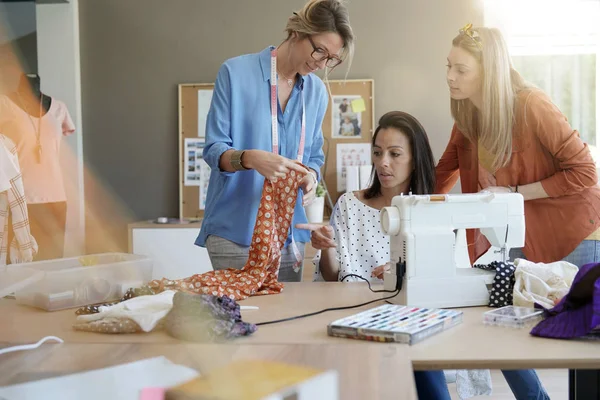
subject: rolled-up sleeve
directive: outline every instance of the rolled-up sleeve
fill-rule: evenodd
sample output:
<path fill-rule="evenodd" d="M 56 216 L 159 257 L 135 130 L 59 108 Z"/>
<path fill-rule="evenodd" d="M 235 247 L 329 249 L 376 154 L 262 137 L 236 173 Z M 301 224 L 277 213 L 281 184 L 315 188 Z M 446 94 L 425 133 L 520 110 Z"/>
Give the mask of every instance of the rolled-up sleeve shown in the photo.
<path fill-rule="evenodd" d="M 225 151 L 232 149 L 231 122 L 231 88 L 229 71 L 225 63 L 219 69 L 207 118 L 206 125 L 206 141 L 203 153 L 203 157 L 212 170 L 220 170 L 220 158 Z M 221 174 L 230 175 L 234 173 L 221 170 Z"/>
<path fill-rule="evenodd" d="M 543 188 L 550 197 L 556 197 L 574 194 L 597 184 L 598 180 L 596 167 L 587 144 L 582 141 L 578 132 L 571 127 L 566 118 L 547 96 L 538 93 L 529 95 L 526 104 L 526 120 L 528 125 L 532 127 L 541 144 L 549 151 L 554 159 L 558 169 L 555 174 L 541 181 Z"/>
<path fill-rule="evenodd" d="M 317 111 L 312 143 L 310 155 L 307 166 L 312 169 L 317 173 L 317 180 L 320 181 L 321 177 L 321 168 L 324 163 L 324 159 L 323 145 L 324 141 L 323 137 L 322 126 L 324 118 L 327 108 L 329 99 L 328 98 L 328 92 L 323 89 L 320 101 L 319 107 Z"/>

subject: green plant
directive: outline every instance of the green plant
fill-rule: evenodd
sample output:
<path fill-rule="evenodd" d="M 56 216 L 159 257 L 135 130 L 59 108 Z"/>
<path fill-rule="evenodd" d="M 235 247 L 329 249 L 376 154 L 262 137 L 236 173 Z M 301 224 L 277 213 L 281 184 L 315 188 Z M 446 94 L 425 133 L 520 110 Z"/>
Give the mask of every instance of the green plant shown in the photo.
<path fill-rule="evenodd" d="M 315 194 L 316 197 L 324 197 L 326 192 L 326 191 L 322 183 L 320 182 L 319 182 L 316 189 Z"/>

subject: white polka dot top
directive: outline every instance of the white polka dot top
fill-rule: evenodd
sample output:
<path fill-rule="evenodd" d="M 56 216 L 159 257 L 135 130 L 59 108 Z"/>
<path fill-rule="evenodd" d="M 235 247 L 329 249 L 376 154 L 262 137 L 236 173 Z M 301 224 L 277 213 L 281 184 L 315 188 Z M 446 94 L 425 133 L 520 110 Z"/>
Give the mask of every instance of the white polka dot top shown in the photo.
<path fill-rule="evenodd" d="M 389 236 L 383 234 L 380 224 L 380 211 L 363 203 L 351 191 L 341 195 L 335 206 L 330 220 L 330 224 L 334 230 L 340 269 L 338 280 L 342 280 L 347 274 L 355 274 L 374 282 L 383 282 L 379 279 L 371 276 L 372 270 L 376 267 L 388 263 L 390 258 L 390 241 Z M 354 277 L 347 277 L 343 282 L 358 281 L 363 281 Z M 318 252 L 314 260 L 317 267 L 320 257 L 320 252 Z M 316 267 L 316 280 L 322 280 L 320 273 Z"/>

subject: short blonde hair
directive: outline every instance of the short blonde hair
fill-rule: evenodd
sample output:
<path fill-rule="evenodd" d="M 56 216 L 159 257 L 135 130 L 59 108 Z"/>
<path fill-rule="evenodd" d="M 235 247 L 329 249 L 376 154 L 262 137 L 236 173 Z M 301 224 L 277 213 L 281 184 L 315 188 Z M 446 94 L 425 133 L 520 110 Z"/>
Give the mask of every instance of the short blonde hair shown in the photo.
<path fill-rule="evenodd" d="M 340 56 L 342 60 L 348 60 L 350 65 L 354 51 L 354 43 L 355 37 L 350 23 L 348 10 L 341 0 L 310 0 L 302 9 L 294 13 L 288 20 L 285 30 L 290 38 L 295 31 L 302 37 L 330 32 L 339 34 L 343 42 L 342 54 Z"/>

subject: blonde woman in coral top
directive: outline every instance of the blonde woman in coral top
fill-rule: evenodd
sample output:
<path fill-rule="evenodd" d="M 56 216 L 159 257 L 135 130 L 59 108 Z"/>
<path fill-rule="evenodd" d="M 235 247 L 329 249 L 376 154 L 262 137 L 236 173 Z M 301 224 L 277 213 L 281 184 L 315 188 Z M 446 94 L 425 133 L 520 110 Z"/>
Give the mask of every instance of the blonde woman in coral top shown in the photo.
<path fill-rule="evenodd" d="M 600 261 L 600 189 L 595 165 L 587 145 L 569 124 L 566 118 L 545 93 L 527 84 L 513 67 L 504 39 L 497 29 L 472 28 L 467 24 L 454 39 L 448 58 L 447 82 L 450 88 L 452 114 L 455 122 L 449 143 L 436 168 L 437 192 L 447 193 L 461 176 L 462 193 L 473 193 L 484 189 L 495 192 L 517 192 L 523 195 L 525 202 L 526 237 L 524 248 L 511 250 L 511 258 L 525 258 L 531 261 L 548 263 L 564 259 L 580 267 L 584 264 Z M 482 235 L 470 231 L 471 259 L 476 259 L 489 248 L 489 244 Z"/>
<path fill-rule="evenodd" d="M 587 263 L 600 261 L 600 243 L 597 239 L 597 232 L 600 227 L 600 191 L 595 164 L 587 146 L 546 94 L 528 84 L 513 67 L 505 41 L 498 29 L 474 28 L 468 23 L 453 40 L 447 62 L 447 80 L 450 90 L 452 116 L 455 122 L 448 145 L 436 168 L 436 193 L 449 192 L 460 176 L 462 193 L 474 193 L 483 190 L 494 192 L 517 192 L 523 195 L 525 202 L 526 235 L 524 248 L 511 250 L 511 258 L 525 258 L 534 262 L 550 262 L 565 260 L 579 266 Z M 503 373 L 517 399 L 548 399 L 547 395 L 534 370 L 505 371 Z M 489 249 L 490 244 L 478 231 L 471 230 L 467 233 L 472 262 Z"/>

